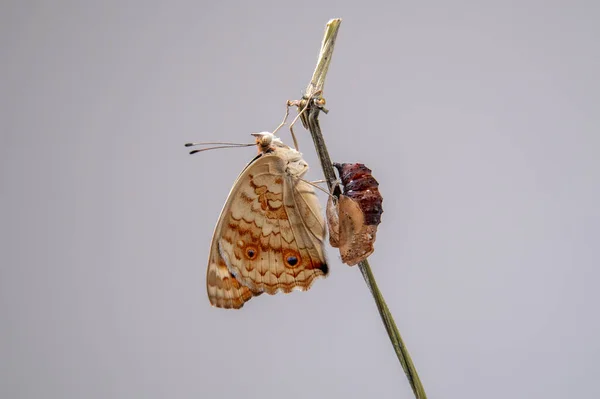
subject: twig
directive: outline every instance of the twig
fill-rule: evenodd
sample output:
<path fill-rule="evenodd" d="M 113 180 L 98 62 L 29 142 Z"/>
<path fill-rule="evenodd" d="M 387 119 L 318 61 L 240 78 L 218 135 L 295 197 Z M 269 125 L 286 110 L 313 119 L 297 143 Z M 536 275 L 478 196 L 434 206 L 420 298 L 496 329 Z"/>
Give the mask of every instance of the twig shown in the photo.
<path fill-rule="evenodd" d="M 340 190 L 330 157 L 320 127 L 318 118 L 321 111 L 328 112 L 323 107 L 325 101 L 322 96 L 322 92 L 334 48 L 336 38 L 342 19 L 332 19 L 327 24 L 316 68 L 302 100 L 290 102 L 301 110 L 308 106 L 308 110 L 301 115 L 301 119 L 305 128 L 310 131 L 329 188 L 336 196 L 340 194 Z M 382 320 L 394 349 L 414 393 L 416 399 L 426 399 L 426 395 L 415 367 L 387 305 L 378 287 L 368 261 L 364 260 L 359 263 L 359 268 L 368 287 L 373 297 Z"/>

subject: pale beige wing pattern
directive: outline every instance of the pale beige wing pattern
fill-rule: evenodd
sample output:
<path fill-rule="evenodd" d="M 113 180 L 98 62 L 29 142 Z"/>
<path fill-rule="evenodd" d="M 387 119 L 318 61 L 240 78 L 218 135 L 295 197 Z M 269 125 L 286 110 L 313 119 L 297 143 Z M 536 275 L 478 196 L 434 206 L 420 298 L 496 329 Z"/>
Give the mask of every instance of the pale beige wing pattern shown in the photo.
<path fill-rule="evenodd" d="M 210 250 L 206 281 L 209 300 L 212 305 L 220 308 L 235 309 L 239 309 L 249 300 L 254 296 L 261 294 L 252 292 L 248 287 L 241 285 L 229 271 L 225 262 L 219 251 L 219 238 L 224 218 L 228 213 L 232 201 L 238 190 L 238 185 L 245 172 L 253 164 L 251 163 L 239 176 L 228 196 L 225 204 L 223 207 L 213 234 Z"/>
<path fill-rule="evenodd" d="M 217 249 L 216 253 L 211 252 L 207 273 L 207 290 L 210 302 L 214 306 L 222 308 L 227 308 L 238 309 L 242 307 L 244 303 L 250 299 L 255 295 L 248 287 L 242 286 L 228 270 L 224 260 L 219 254 Z"/>
<path fill-rule="evenodd" d="M 312 187 L 302 181 L 288 175 L 285 171 L 285 163 L 280 157 L 273 155 L 265 155 L 257 160 L 244 171 L 235 185 L 220 221 L 218 239 L 219 253 L 233 276 L 252 293 L 256 294 L 264 292 L 274 294 L 279 291 L 308 290 L 315 278 L 326 275 L 328 271 L 323 246 L 325 226 L 318 200 Z"/>

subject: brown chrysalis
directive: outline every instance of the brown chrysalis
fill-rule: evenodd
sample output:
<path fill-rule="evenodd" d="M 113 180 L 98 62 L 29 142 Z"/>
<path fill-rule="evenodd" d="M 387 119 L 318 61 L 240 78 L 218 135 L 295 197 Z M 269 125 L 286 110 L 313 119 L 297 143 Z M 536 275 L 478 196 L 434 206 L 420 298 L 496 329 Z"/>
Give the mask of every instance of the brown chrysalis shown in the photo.
<path fill-rule="evenodd" d="M 338 200 L 330 197 L 326 211 L 329 229 L 330 243 L 334 248 L 339 248 L 342 262 L 352 266 L 367 258 L 374 250 L 373 245 L 375 241 L 377 228 L 381 220 L 382 208 L 382 197 L 378 189 L 378 183 L 372 175 L 371 170 L 363 164 L 357 163 L 353 164 L 347 163 L 340 164 L 334 163 L 342 183 L 343 191 Z"/>

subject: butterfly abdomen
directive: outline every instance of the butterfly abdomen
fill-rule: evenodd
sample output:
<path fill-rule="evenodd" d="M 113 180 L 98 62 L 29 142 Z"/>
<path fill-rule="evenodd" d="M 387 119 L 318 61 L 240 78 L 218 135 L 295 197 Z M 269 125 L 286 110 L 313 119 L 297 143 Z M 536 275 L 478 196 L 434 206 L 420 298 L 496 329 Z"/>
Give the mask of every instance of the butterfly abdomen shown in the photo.
<path fill-rule="evenodd" d="M 372 174 L 371 169 L 360 163 L 333 163 L 337 169 L 342 183 L 344 195 L 356 201 L 359 205 L 365 217 L 365 225 L 378 225 L 381 220 L 381 214 L 383 213 L 382 204 L 383 199 L 378 189 L 379 184 Z"/>

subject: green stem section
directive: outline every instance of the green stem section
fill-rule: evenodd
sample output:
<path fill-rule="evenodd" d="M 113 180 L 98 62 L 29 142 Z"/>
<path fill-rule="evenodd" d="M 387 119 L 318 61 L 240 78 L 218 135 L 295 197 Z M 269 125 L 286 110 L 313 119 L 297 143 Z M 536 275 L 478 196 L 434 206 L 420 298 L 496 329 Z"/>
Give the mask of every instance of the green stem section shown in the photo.
<path fill-rule="evenodd" d="M 313 76 L 302 99 L 296 103 L 299 111 L 308 105 L 306 112 L 300 117 L 304 125 L 310 132 L 329 188 L 335 195 L 340 195 L 340 190 L 330 157 L 323 137 L 318 118 L 321 111 L 325 111 L 322 106 L 324 102 L 322 92 L 333 52 L 336 38 L 342 19 L 332 19 L 327 23 L 319 57 Z M 414 392 L 415 398 L 420 399 L 426 399 L 426 394 L 422 385 L 416 369 L 381 292 L 378 287 L 368 261 L 364 260 L 360 262 L 358 266 L 371 293 L 396 354 Z"/>
<path fill-rule="evenodd" d="M 368 287 L 371 292 L 382 320 L 395 351 L 410 384 L 416 399 L 426 399 L 426 395 L 425 391 L 411 357 L 401 336 L 397 326 L 381 292 L 378 287 L 367 258 L 359 263 L 359 268 Z"/>

